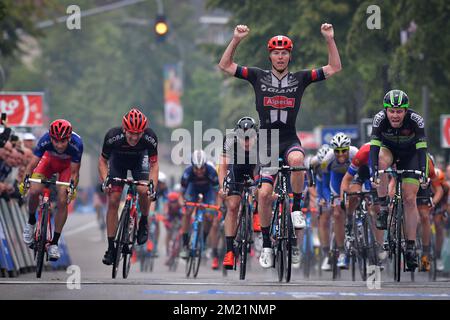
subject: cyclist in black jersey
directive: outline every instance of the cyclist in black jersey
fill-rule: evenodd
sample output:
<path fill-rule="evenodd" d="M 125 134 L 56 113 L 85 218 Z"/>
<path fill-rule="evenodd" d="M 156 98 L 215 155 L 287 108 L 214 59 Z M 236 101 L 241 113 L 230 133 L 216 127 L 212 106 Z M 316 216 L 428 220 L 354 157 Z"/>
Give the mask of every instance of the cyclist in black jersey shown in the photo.
<path fill-rule="evenodd" d="M 265 70 L 240 66 L 233 62 L 234 53 L 241 40 L 247 36 L 250 30 L 246 25 L 236 25 L 233 38 L 223 54 L 219 67 L 227 74 L 249 81 L 254 88 L 256 99 L 256 108 L 259 115 L 261 129 L 266 129 L 269 137 L 268 145 L 272 144 L 271 138 L 276 139 L 276 132 L 279 132 L 278 141 L 274 141 L 279 152 L 276 156 L 284 159 L 286 163 L 292 166 L 303 166 L 305 154 L 296 133 L 295 123 L 300 106 L 303 93 L 306 87 L 313 82 L 324 80 L 341 70 L 341 64 L 339 54 L 334 39 L 334 32 L 331 24 L 324 23 L 321 27 L 321 31 L 327 42 L 329 57 L 329 64 L 321 68 L 310 70 L 305 70 L 294 73 L 288 71 L 293 45 L 292 41 L 287 36 L 276 36 L 271 38 L 268 43 L 269 57 L 272 65 L 271 70 Z M 269 232 L 271 217 L 272 199 L 274 176 L 262 176 L 262 186 L 258 193 L 260 219 L 263 238 L 263 249 L 260 259 L 260 264 L 265 268 L 271 267 L 273 262 L 273 253 L 270 240 Z M 294 195 L 294 201 L 292 211 L 293 224 L 298 230 L 306 225 L 300 206 L 304 181 L 304 172 L 292 172 L 291 184 Z M 268 150 L 270 154 L 270 148 L 265 146 Z"/>
<path fill-rule="evenodd" d="M 157 147 L 158 143 L 156 134 L 147 125 L 148 120 L 144 114 L 137 109 L 133 108 L 122 118 L 122 127 L 115 127 L 109 130 L 105 136 L 101 154 L 99 158 L 99 172 L 103 185 L 103 190 L 108 192 L 107 226 L 108 248 L 103 259 L 103 263 L 107 265 L 111 265 L 114 258 L 114 239 L 118 223 L 118 210 L 122 193 L 123 185 L 124 184 L 108 180 L 115 177 L 127 178 L 127 171 L 130 170 L 134 180 L 145 181 L 153 180 L 154 190 L 157 188 L 159 168 L 158 162 Z M 148 196 L 149 188 L 142 186 L 138 186 L 137 189 L 139 196 L 139 206 L 142 215 L 139 222 L 137 241 L 139 245 L 143 244 L 147 241 L 148 235 L 148 215 L 151 201 L 155 200 L 155 194 L 150 195 L 150 200 Z"/>
<path fill-rule="evenodd" d="M 257 126 L 255 120 L 250 117 L 243 117 L 237 123 L 233 132 L 225 136 L 223 144 L 223 150 L 221 156 L 221 160 L 219 163 L 219 194 L 226 196 L 226 205 L 227 211 L 225 220 L 226 253 L 223 262 L 223 266 L 227 269 L 233 269 L 235 257 L 234 255 L 233 244 L 236 234 L 237 224 L 241 198 L 243 190 L 243 186 L 235 183 L 243 183 L 246 175 L 254 178 L 257 165 Z"/>
<path fill-rule="evenodd" d="M 405 253 L 408 269 L 414 270 L 417 266 L 415 247 L 416 234 L 418 219 L 418 210 L 416 202 L 416 197 L 420 184 L 425 188 L 427 184 L 427 145 L 423 118 L 417 113 L 409 108 L 409 99 L 405 92 L 398 90 L 391 90 L 384 96 L 384 109 L 376 114 L 373 120 L 369 155 L 372 180 L 374 186 L 378 188 L 378 195 L 381 203 L 381 207 L 376 224 L 378 229 L 387 229 L 388 208 L 387 193 L 388 178 L 386 174 L 378 176 L 378 169 L 384 170 L 395 164 L 397 169 L 419 170 L 423 173 L 419 176 L 414 174 L 405 174 L 403 178 L 402 191 L 405 214 L 407 244 Z M 385 147 L 384 153 L 380 153 L 380 147 Z"/>

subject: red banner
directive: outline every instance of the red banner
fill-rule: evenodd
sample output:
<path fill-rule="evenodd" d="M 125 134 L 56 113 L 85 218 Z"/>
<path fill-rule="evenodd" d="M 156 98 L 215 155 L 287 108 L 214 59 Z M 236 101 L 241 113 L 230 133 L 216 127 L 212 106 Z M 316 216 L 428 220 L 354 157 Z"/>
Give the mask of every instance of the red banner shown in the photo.
<path fill-rule="evenodd" d="M 7 126 L 43 126 L 43 105 L 44 101 L 43 97 L 43 93 L 28 93 L 14 92 L 10 93 L 6 92 L 0 92 L 0 111 L 7 114 Z"/>
<path fill-rule="evenodd" d="M 314 133 L 312 132 L 302 131 L 298 131 L 297 134 L 301 142 L 303 148 L 306 149 L 318 149 L 320 146 L 318 142 Z"/>

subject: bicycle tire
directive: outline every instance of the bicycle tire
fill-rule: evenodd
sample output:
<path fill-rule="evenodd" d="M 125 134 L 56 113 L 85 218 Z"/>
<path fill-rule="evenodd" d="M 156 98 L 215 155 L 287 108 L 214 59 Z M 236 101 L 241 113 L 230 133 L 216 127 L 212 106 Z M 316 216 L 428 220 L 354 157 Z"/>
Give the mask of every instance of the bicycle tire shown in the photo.
<path fill-rule="evenodd" d="M 117 272 L 119 267 L 121 255 L 123 248 L 123 225 L 125 224 L 125 220 L 127 216 L 129 216 L 128 212 L 129 208 L 129 202 L 127 201 L 122 211 L 118 226 L 116 233 L 115 242 L 114 259 L 112 267 L 112 278 L 115 279 L 117 275 Z"/>
<path fill-rule="evenodd" d="M 249 213 L 248 202 L 243 207 L 241 214 L 240 224 L 239 228 L 240 238 L 239 248 L 240 264 L 240 277 L 239 275 L 240 280 L 245 280 L 248 248 L 248 239 L 247 235 L 248 227 L 248 221 Z"/>
<path fill-rule="evenodd" d="M 401 202 L 400 202 L 396 204 L 395 209 L 396 220 L 395 221 L 395 258 L 394 262 L 395 274 L 396 276 L 395 281 L 400 282 L 401 278 L 401 267 L 403 251 L 402 248 L 402 229 L 401 231 L 402 223 L 402 206 Z"/>
<path fill-rule="evenodd" d="M 124 253 L 123 254 L 123 278 L 125 279 L 128 277 L 131 265 L 131 261 L 137 236 L 137 219 L 134 217 L 131 218 L 134 219 L 134 223 L 133 227 L 132 234 L 125 238 L 128 243 L 127 245 L 126 243 L 126 247 L 128 250 Z M 128 226 L 127 231 L 128 233 L 130 229 L 129 223 L 130 225 L 131 221 L 131 220 L 127 219 L 129 220 L 127 226 Z M 151 268 L 152 270 L 152 265 Z"/>
<path fill-rule="evenodd" d="M 332 279 L 335 280 L 338 278 L 339 269 L 337 266 L 337 262 L 339 254 L 339 250 L 338 252 L 334 231 L 332 234 L 332 246 L 331 253 L 332 273 Z"/>
<path fill-rule="evenodd" d="M 37 278 L 41 278 L 44 263 L 44 259 L 46 250 L 47 237 L 48 217 L 48 213 L 49 205 L 44 203 L 42 210 L 42 216 L 40 230 L 36 247 L 36 274 Z"/>
<path fill-rule="evenodd" d="M 199 224 L 198 231 L 198 235 L 196 241 L 196 248 L 194 253 L 195 255 L 193 258 L 193 274 L 194 278 L 196 278 L 198 274 L 202 258 L 202 254 L 203 240 L 204 242 L 203 235 L 203 224 L 201 221 Z"/>
<path fill-rule="evenodd" d="M 367 236 L 365 228 L 365 222 L 364 220 L 360 226 L 354 224 L 354 230 L 356 249 L 356 259 L 360 275 L 363 281 L 366 281 L 367 275 L 367 254 L 366 250 L 367 244 Z"/>
<path fill-rule="evenodd" d="M 284 257 L 285 277 L 286 282 L 290 282 L 291 277 L 292 265 L 292 245 L 294 238 L 294 231 L 290 211 L 290 205 L 288 197 L 285 201 L 284 210 L 284 217 L 285 215 L 284 224 L 285 230 L 284 239 L 283 243 L 284 243 L 283 253 Z"/>

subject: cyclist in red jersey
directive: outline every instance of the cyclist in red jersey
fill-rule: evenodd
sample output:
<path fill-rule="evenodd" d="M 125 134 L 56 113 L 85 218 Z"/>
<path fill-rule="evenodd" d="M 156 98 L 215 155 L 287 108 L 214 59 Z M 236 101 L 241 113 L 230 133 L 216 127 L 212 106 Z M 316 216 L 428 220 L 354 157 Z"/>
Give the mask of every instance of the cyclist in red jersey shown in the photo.
<path fill-rule="evenodd" d="M 72 131 L 72 124 L 68 121 L 63 119 L 59 119 L 52 122 L 48 132 L 41 137 L 33 151 L 33 156 L 25 171 L 26 176 L 32 174 L 31 178 L 45 179 L 50 179 L 53 174 L 59 174 L 58 180 L 64 182 L 74 181 L 74 187 L 78 185 L 82 154 L 83 152 L 83 143 L 81 137 Z M 60 258 L 58 243 L 61 233 L 67 219 L 67 200 L 69 189 L 58 186 L 58 209 L 55 218 L 55 227 L 52 241 L 47 251 L 50 260 L 55 261 Z M 32 244 L 36 220 L 35 214 L 39 203 L 39 197 L 44 187 L 43 185 L 35 184 L 31 184 L 30 187 L 28 204 L 29 218 L 25 226 L 23 233 L 23 239 L 26 244 Z M 18 187 L 23 195 L 24 182 Z M 71 200 L 75 199 L 76 193 L 71 194 Z"/>
<path fill-rule="evenodd" d="M 268 130 L 268 147 L 272 143 L 271 139 L 272 133 L 279 134 L 279 140 L 273 144 L 278 146 L 279 152 L 278 156 L 291 166 L 303 166 L 305 155 L 300 142 L 296 134 L 295 124 L 304 90 L 310 83 L 323 80 L 330 77 L 341 70 L 341 64 L 339 54 L 334 39 L 334 32 L 331 24 L 324 23 L 321 27 L 321 31 L 327 42 L 329 57 L 329 64 L 321 68 L 310 70 L 305 70 L 294 73 L 288 72 L 288 66 L 292 56 L 293 42 L 287 36 L 276 36 L 271 38 L 268 43 L 269 56 L 272 66 L 271 70 L 265 70 L 240 66 L 232 60 L 238 44 L 249 34 L 250 29 L 245 25 L 236 26 L 232 40 L 226 49 L 219 64 L 220 69 L 229 75 L 244 79 L 251 83 L 255 91 L 256 108 L 260 119 L 260 128 Z M 265 269 L 273 266 L 273 252 L 269 233 L 271 217 L 271 211 L 274 176 L 262 176 L 262 184 L 258 197 L 261 229 L 263 237 L 263 249 L 260 259 L 260 263 Z M 304 179 L 304 172 L 292 172 L 291 177 L 291 184 L 294 195 L 294 201 L 292 211 L 293 226 L 297 229 L 305 228 L 305 220 L 300 209 Z M 272 153 L 267 150 L 266 154 Z"/>
<path fill-rule="evenodd" d="M 341 199 L 343 199 L 343 192 L 358 192 L 362 190 L 364 186 L 367 191 L 371 189 L 370 180 L 369 158 L 370 148 L 370 141 L 361 147 L 353 159 L 341 183 Z M 355 210 L 358 204 L 358 198 L 349 196 L 348 201 L 347 212 L 350 214 Z M 383 231 L 376 228 L 373 229 L 374 233 L 380 248 L 383 243 Z M 376 218 L 376 214 L 381 210 L 377 199 L 373 200 L 377 200 L 372 207 L 370 211 L 373 219 Z M 385 155 L 386 149 L 381 147 L 380 154 Z M 346 228 L 352 228 L 349 224 Z M 384 257 L 384 252 L 381 256 Z M 373 224 L 375 225 L 375 220 Z"/>

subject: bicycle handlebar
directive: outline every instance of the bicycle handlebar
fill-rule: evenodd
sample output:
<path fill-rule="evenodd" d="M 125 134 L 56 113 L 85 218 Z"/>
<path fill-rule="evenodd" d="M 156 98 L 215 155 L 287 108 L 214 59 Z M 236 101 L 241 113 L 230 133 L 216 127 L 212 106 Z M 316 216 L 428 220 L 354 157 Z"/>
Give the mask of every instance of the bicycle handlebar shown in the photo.
<path fill-rule="evenodd" d="M 69 187 L 73 187 L 73 184 L 68 182 L 55 181 L 53 180 L 44 179 L 28 178 L 28 181 L 40 184 L 57 185 Z"/>
<path fill-rule="evenodd" d="M 306 171 L 306 172 L 308 176 L 308 181 L 309 187 L 311 187 L 315 185 L 313 177 L 313 173 L 311 167 L 295 166 L 281 165 L 283 166 L 273 167 L 262 167 L 260 170 L 261 175 L 266 174 L 270 175 L 274 175 L 281 171 L 282 172 L 293 172 Z M 260 185 L 261 183 L 261 179 L 260 179 Z"/>
<path fill-rule="evenodd" d="M 374 191 L 364 191 L 352 192 L 348 192 L 344 191 L 344 200 L 345 204 L 347 201 L 347 197 L 350 196 L 357 196 L 361 198 L 365 198 L 367 196 L 372 196 L 376 195 L 376 192 Z"/>
<path fill-rule="evenodd" d="M 419 175 L 421 175 L 423 172 L 419 170 L 401 170 L 391 169 L 387 169 L 385 170 L 378 170 L 378 173 L 382 174 L 385 173 L 397 175 L 401 175 L 405 173 L 413 173 Z"/>
<path fill-rule="evenodd" d="M 213 209 L 218 211 L 220 210 L 220 206 L 216 205 L 212 205 L 201 203 L 195 202 L 191 202 L 187 201 L 183 203 L 185 204 L 183 205 L 188 206 L 199 207 L 209 209 Z"/>

